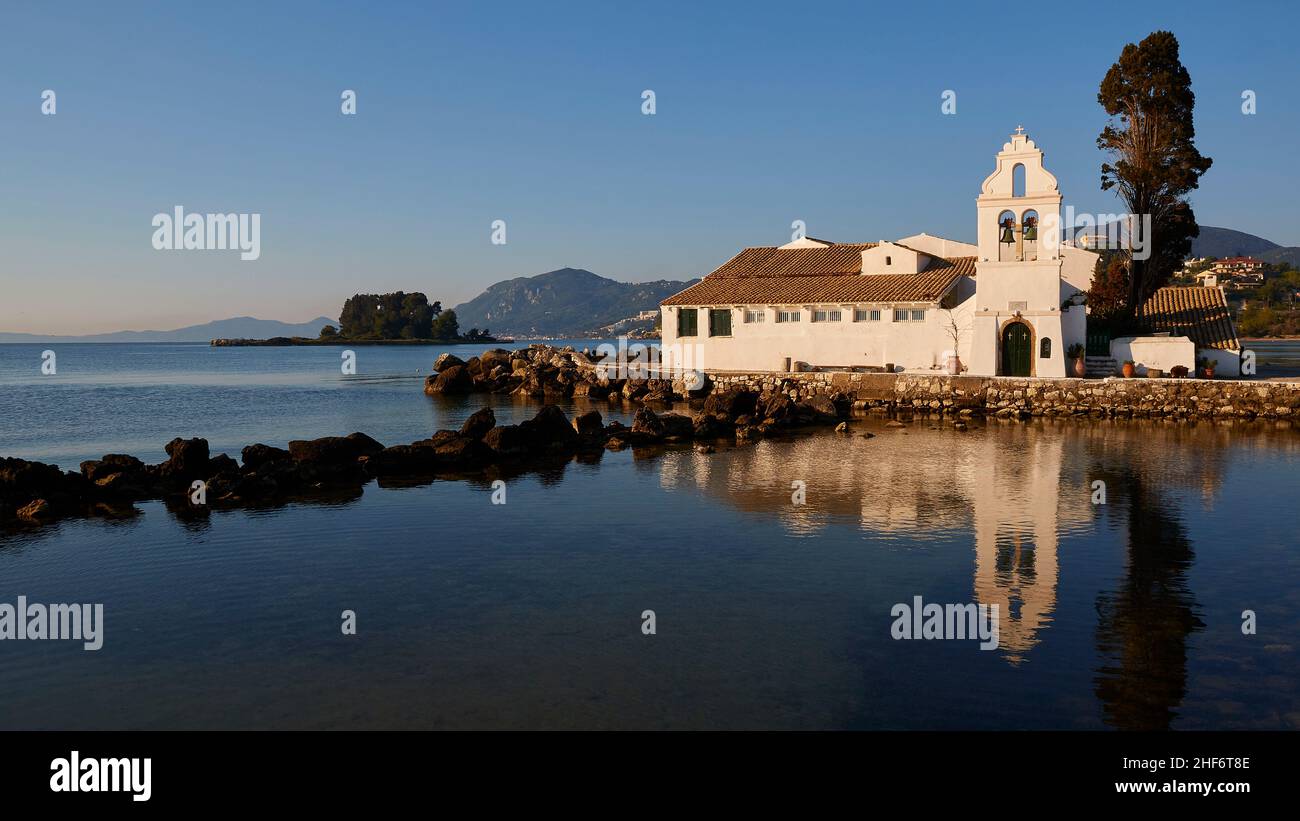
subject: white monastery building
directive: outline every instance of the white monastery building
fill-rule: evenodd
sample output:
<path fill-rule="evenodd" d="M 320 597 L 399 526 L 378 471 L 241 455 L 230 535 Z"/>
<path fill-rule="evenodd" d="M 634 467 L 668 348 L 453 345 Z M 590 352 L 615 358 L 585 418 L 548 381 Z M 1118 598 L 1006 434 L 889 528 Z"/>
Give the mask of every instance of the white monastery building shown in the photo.
<path fill-rule="evenodd" d="M 904 372 L 946 371 L 980 375 L 1065 377 L 1073 365 L 1065 356 L 1071 345 L 1085 345 L 1087 328 L 1084 300 L 1098 254 L 1060 242 L 1062 197 L 1056 179 L 1043 165 L 1044 153 L 1019 128 L 996 156 L 994 171 L 984 180 L 976 201 L 977 241 L 974 245 L 921 233 L 893 241 L 841 244 L 805 237 L 779 247 L 746 248 L 699 282 L 661 303 L 662 345 L 666 352 L 693 347 L 696 362 L 680 364 L 705 370 L 780 371 L 813 368 L 886 368 Z M 1175 359 L 1193 367 L 1198 343 L 1181 337 L 1163 338 L 1150 367 L 1168 368 Z M 1125 348 L 1125 353 L 1145 350 L 1140 337 Z"/>

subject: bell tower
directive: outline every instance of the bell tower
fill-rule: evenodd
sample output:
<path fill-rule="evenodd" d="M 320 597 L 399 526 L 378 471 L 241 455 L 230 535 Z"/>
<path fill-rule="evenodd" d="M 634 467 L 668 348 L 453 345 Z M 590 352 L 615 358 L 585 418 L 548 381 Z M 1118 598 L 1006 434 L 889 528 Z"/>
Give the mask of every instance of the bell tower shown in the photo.
<path fill-rule="evenodd" d="M 1019 126 L 996 157 L 996 168 L 984 181 L 977 201 L 979 262 L 1028 262 L 1056 260 L 1060 254 L 1060 208 L 1062 199 L 1056 178 L 1043 167 L 1044 154 Z"/>
<path fill-rule="evenodd" d="M 1065 376 L 1064 335 L 1068 329 L 1071 340 L 1083 334 L 1063 325 L 1064 300 L 1062 287 L 1061 196 L 1055 176 L 1043 167 L 1044 154 L 1019 126 L 995 157 L 995 169 L 983 182 L 977 200 L 977 250 L 973 331 L 970 373 L 982 375 L 1025 376 Z"/>

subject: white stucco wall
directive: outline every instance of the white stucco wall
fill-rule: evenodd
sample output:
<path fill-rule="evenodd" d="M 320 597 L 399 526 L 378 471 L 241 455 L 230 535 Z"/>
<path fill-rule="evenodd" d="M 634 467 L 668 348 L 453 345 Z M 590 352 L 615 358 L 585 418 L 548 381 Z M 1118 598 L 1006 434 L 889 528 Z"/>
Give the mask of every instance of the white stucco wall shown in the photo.
<path fill-rule="evenodd" d="M 889 362 L 904 372 L 942 370 L 954 342 L 945 331 L 950 313 L 933 304 L 862 304 L 857 305 L 777 306 L 752 306 L 751 310 L 764 310 L 766 319 L 759 323 L 744 323 L 744 309 L 729 306 L 732 316 L 732 334 L 728 337 L 708 337 L 707 306 L 698 306 L 697 337 L 677 337 L 677 311 L 689 306 L 667 306 L 662 309 L 662 344 L 669 352 L 676 346 L 690 346 L 698 369 L 711 370 L 776 371 L 782 369 L 785 357 L 814 366 L 882 366 Z M 951 314 L 960 329 L 961 343 L 959 354 L 965 361 L 969 356 L 971 340 L 971 299 L 955 307 Z M 812 322 L 812 308 L 840 309 L 841 321 Z M 894 309 L 925 310 L 924 321 L 894 322 Z M 853 308 L 881 311 L 880 321 L 853 321 Z M 800 310 L 802 319 L 796 323 L 776 323 L 777 310 Z"/>
<path fill-rule="evenodd" d="M 1180 366 L 1188 368 L 1189 373 L 1194 372 L 1196 365 L 1196 346 L 1187 336 L 1144 336 L 1142 337 L 1121 337 L 1113 339 L 1110 345 L 1111 356 L 1119 366 L 1128 360 L 1133 360 L 1137 375 L 1146 375 L 1148 370 L 1154 368 L 1162 370 L 1167 376 L 1173 367 Z"/>
<path fill-rule="evenodd" d="M 1217 349 L 1202 349 L 1198 352 L 1201 357 L 1212 359 L 1216 362 L 1215 377 L 1237 377 L 1241 375 L 1241 357 L 1240 352 Z"/>

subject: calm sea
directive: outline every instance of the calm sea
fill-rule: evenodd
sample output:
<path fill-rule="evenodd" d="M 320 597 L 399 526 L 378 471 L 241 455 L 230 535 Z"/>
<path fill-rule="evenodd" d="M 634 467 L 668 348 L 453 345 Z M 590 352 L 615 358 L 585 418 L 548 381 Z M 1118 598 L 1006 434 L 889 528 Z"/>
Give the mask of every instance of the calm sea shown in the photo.
<path fill-rule="evenodd" d="M 1300 728 L 1300 542 L 1294 522 L 1300 473 L 1300 432 L 1265 423 L 988 422 L 963 432 L 925 420 L 900 429 L 863 417 L 846 437 L 829 431 L 701 455 L 686 447 L 659 453 L 626 451 L 511 480 L 502 506 L 485 484 L 444 481 L 401 487 L 367 486 L 354 497 L 180 521 L 160 503 L 142 503 L 130 518 L 66 521 L 40 530 L 0 535 L 0 601 L 103 602 L 104 649 L 86 653 L 77 642 L 0 641 L 0 728 Z M 0 454 L 75 465 L 111 451 L 158 461 L 173 436 L 201 436 L 235 457 L 243 444 L 364 431 L 389 445 L 425 437 L 490 402 L 507 421 L 532 416 L 538 405 L 505 397 L 429 398 L 421 383 L 439 348 L 358 348 L 358 375 L 342 376 L 338 348 L 211 348 L 200 345 L 0 345 Z M 891 609 L 918 596 L 926 603 L 999 605 L 999 647 L 987 651 L 971 640 L 894 640 Z M 56 350 L 58 374 L 40 376 L 40 352 Z M 343 610 L 356 611 L 357 636 L 341 634 Z M 641 632 L 645 610 L 655 611 L 655 635 Z M 1254 611 L 1255 633 L 1242 633 L 1244 611 Z"/>

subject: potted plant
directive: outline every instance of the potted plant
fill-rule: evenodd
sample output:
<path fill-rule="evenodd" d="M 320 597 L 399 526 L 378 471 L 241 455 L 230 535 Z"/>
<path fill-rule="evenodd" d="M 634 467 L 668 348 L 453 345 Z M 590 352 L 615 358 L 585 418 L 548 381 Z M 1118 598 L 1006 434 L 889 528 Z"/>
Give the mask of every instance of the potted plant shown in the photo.
<path fill-rule="evenodd" d="M 1078 343 L 1073 343 L 1067 350 L 1067 357 L 1074 361 L 1073 368 L 1075 376 L 1082 379 L 1086 374 L 1085 345 Z"/>
<path fill-rule="evenodd" d="M 942 309 L 946 315 L 946 321 L 943 326 L 945 333 L 953 342 L 953 348 L 947 355 L 945 359 L 945 369 L 948 374 L 955 376 L 960 375 L 964 368 L 959 356 L 959 351 L 965 328 L 959 324 L 958 319 L 952 308 L 943 305 Z"/>
<path fill-rule="evenodd" d="M 1199 364 L 1202 370 L 1204 378 L 1213 380 L 1215 371 L 1216 363 L 1214 359 L 1207 357 L 1203 357 L 1199 360 Z"/>
<path fill-rule="evenodd" d="M 1125 360 L 1122 365 L 1122 373 L 1124 378 L 1134 378 L 1135 374 L 1135 364 L 1134 360 Z"/>
<path fill-rule="evenodd" d="M 1170 372 L 1171 377 L 1176 378 L 1186 378 L 1188 374 L 1188 367 L 1181 365 L 1171 367 Z"/>

